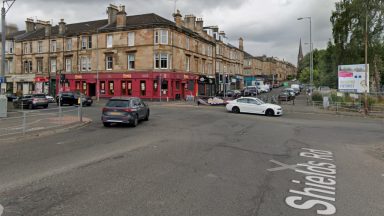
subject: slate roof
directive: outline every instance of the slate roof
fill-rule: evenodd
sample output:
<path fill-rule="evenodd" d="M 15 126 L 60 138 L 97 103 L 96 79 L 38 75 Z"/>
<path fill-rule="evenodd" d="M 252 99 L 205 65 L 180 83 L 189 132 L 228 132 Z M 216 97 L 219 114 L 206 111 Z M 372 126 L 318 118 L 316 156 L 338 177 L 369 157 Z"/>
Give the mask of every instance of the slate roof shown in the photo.
<path fill-rule="evenodd" d="M 175 23 L 158 15 L 153 13 L 148 14 L 136 15 L 126 17 L 126 27 L 122 29 L 116 29 L 116 22 L 108 25 L 108 19 L 69 24 L 66 24 L 66 29 L 65 36 L 68 37 L 81 35 L 86 34 L 95 34 L 99 28 L 99 32 L 109 32 L 125 30 L 145 28 L 162 27 L 170 27 L 177 28 Z M 21 36 L 17 38 L 17 41 L 25 41 L 43 39 L 45 38 L 45 29 L 43 28 L 32 32 L 26 33 Z M 59 32 L 59 26 L 57 25 L 52 27 L 51 32 L 51 38 L 60 37 Z M 181 27 L 182 30 L 187 33 L 195 36 L 205 40 L 196 33 L 185 27 Z"/>
<path fill-rule="evenodd" d="M 12 34 L 6 35 L 6 40 L 12 40 L 21 35 L 25 33 L 26 31 L 24 30 L 22 31 L 18 31 L 10 33 Z M 0 34 L 0 40 L 1 42 L 2 35 L 1 31 Z"/>

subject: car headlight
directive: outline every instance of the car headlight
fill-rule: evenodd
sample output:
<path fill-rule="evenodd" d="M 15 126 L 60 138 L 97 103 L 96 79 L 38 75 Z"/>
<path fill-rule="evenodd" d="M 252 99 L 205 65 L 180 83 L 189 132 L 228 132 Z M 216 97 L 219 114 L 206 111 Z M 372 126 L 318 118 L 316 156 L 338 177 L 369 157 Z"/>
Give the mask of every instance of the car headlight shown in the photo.
<path fill-rule="evenodd" d="M 279 110 L 279 111 L 283 109 L 281 107 L 276 109 Z"/>

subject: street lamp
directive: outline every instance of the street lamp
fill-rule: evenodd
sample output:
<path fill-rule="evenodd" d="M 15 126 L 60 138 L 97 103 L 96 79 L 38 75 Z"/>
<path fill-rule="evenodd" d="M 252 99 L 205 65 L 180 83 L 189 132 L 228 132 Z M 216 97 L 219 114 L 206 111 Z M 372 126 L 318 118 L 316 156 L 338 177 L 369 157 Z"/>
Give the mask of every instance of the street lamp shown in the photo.
<path fill-rule="evenodd" d="M 299 20 L 308 19 L 309 21 L 310 27 L 309 25 L 310 29 L 310 92 L 312 96 L 313 90 L 313 49 L 312 51 L 313 47 L 312 38 L 311 17 L 301 17 L 296 19 Z"/>
<path fill-rule="evenodd" d="M 2 29 L 1 28 L 2 36 L 2 48 L 1 52 L 2 56 L 1 63 L 1 70 L 0 79 L 2 79 L 0 83 L 0 85 L 3 81 L 5 84 L 5 51 L 6 33 L 6 25 L 5 18 L 6 14 L 14 3 L 16 1 L 14 0 L 3 0 L 3 5 L 1 11 Z M 5 94 L 1 88 L 0 90 L 0 94 Z M 5 5 L 6 3 L 7 8 L 6 10 Z M 12 3 L 7 3 L 10 2 Z"/>

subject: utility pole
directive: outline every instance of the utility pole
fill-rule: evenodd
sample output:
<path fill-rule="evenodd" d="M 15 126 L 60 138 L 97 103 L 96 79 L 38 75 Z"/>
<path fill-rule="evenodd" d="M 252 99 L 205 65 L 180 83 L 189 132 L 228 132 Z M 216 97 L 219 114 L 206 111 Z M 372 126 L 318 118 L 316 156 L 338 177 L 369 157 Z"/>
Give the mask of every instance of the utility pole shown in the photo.
<path fill-rule="evenodd" d="M 14 4 L 15 0 L 3 0 L 3 5 L 1 11 L 2 29 L 1 28 L 2 36 L 2 41 L 1 60 L 1 72 L 0 79 L 1 79 L 0 86 L 3 81 L 5 84 L 5 55 L 6 37 L 6 19 L 5 21 L 6 14 L 12 6 Z M 0 94 L 5 94 L 5 90 L 4 92 L 1 88 L 0 90 Z M 5 6 L 6 4 L 7 8 L 6 10 Z M 7 3 L 10 2 L 12 3 Z"/>
<path fill-rule="evenodd" d="M 368 56 L 367 58 L 368 52 L 368 11 L 366 7 L 365 27 L 365 82 L 366 80 L 365 86 L 364 103 L 364 114 L 367 115 L 368 115 L 368 100 L 367 96 L 369 83 L 368 78 Z"/>

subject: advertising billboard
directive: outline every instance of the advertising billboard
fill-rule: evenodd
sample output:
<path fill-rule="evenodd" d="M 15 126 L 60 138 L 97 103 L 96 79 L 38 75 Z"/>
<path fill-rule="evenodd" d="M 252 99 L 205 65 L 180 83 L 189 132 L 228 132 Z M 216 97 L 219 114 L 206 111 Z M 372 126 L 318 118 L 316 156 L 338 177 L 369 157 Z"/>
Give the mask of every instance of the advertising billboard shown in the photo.
<path fill-rule="evenodd" d="M 357 64 L 355 65 L 339 65 L 338 68 L 338 90 L 341 92 L 345 92 L 364 93 L 366 89 L 367 91 L 368 93 L 369 91 L 369 65 L 367 65 L 368 71 L 367 76 L 368 82 L 366 82 L 365 65 L 366 64 Z"/>

